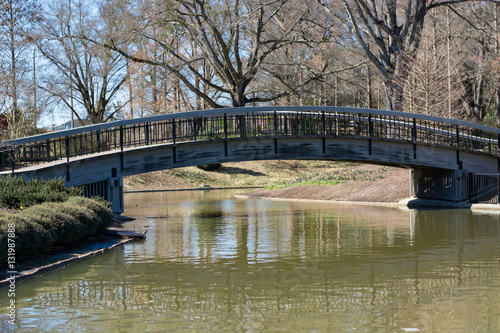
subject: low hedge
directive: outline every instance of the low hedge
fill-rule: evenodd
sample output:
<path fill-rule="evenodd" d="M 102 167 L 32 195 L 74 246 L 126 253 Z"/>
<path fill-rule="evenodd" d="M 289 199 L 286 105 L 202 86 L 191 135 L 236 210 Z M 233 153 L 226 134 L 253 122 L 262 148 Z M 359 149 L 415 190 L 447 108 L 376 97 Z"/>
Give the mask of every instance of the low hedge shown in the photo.
<path fill-rule="evenodd" d="M 77 196 L 81 195 L 81 189 L 72 187 L 66 188 L 64 186 L 64 180 L 60 179 L 50 180 L 42 180 L 32 179 L 27 181 L 22 177 L 0 176 L 0 208 L 17 209 L 24 208 L 46 202 L 62 202 L 73 196 Z"/>
<path fill-rule="evenodd" d="M 112 222 L 112 213 L 106 203 L 83 197 L 70 197 L 67 201 L 59 203 L 49 202 L 29 207 L 15 214 L 5 214 L 0 217 L 0 249 L 0 261 L 5 264 L 7 255 L 9 225 L 14 225 L 16 261 L 28 257 L 46 253 L 57 248 L 66 248 L 83 238 L 94 234 L 99 229 L 107 227 Z"/>

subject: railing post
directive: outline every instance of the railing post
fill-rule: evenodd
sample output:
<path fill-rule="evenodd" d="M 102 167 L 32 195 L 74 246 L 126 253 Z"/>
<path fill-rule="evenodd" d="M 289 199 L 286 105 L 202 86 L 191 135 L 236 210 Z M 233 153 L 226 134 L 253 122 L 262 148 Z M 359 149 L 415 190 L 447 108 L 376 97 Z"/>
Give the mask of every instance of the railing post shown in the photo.
<path fill-rule="evenodd" d="M 417 131 L 416 122 L 416 118 L 413 118 L 412 136 L 412 140 L 415 144 L 417 140 Z"/>
<path fill-rule="evenodd" d="M 274 136 L 277 136 L 278 132 L 277 116 L 277 112 L 275 110 L 273 115 L 274 117 Z"/>
<path fill-rule="evenodd" d="M 69 136 L 66 136 L 65 138 L 66 154 L 66 158 L 67 162 L 69 162 L 70 154 L 69 140 Z"/>
<path fill-rule="evenodd" d="M 145 125 L 145 141 L 146 145 L 149 145 L 149 122 L 146 122 Z"/>
<path fill-rule="evenodd" d="M 124 146 L 124 142 L 123 144 L 124 139 L 123 126 L 120 126 L 119 131 L 120 147 L 120 151 L 123 152 Z"/>
<path fill-rule="evenodd" d="M 372 138 L 374 133 L 372 118 L 372 115 L 370 114 L 368 114 L 368 130 L 369 138 Z"/>
<path fill-rule="evenodd" d="M 45 161 L 50 162 L 50 140 L 48 140 L 46 141 L 47 147 L 46 146 L 47 150 L 47 160 Z"/>
<path fill-rule="evenodd" d="M 326 135 L 326 122 L 325 111 L 322 111 L 322 135 Z"/>
<path fill-rule="evenodd" d="M 244 115 L 240 115 L 239 118 L 240 126 L 240 136 L 241 138 L 245 138 L 246 136 L 246 130 L 245 117 Z"/>
<path fill-rule="evenodd" d="M 15 171 L 15 147 L 14 145 L 10 151 L 11 163 L 11 170 L 13 174 Z"/>
<path fill-rule="evenodd" d="M 284 123 L 284 132 L 285 136 L 288 136 L 288 119 L 287 114 L 285 114 L 283 115 Z"/>
<path fill-rule="evenodd" d="M 196 131 L 197 117 L 195 117 L 191 119 L 192 123 L 192 124 L 191 128 L 193 132 L 191 138 L 192 136 L 192 140 L 196 141 Z"/>
<path fill-rule="evenodd" d="M 97 148 L 97 153 L 100 153 L 100 130 L 96 130 L 96 134 Z"/>
<path fill-rule="evenodd" d="M 460 147 L 460 141 L 459 130 L 459 126 L 457 123 L 456 128 L 456 133 L 457 149 L 461 148 Z"/>
<path fill-rule="evenodd" d="M 93 140 L 93 133 L 94 132 L 90 131 L 90 143 L 91 151 L 92 155 L 94 153 Z M 60 154 L 62 155 L 61 148 L 60 150 Z M 60 139 L 59 142 L 60 144 Z M 62 156 L 61 157 L 62 159 Z"/>
<path fill-rule="evenodd" d="M 224 156 L 227 157 L 228 155 L 228 144 L 227 140 L 228 136 L 227 129 L 227 115 L 228 114 L 224 113 L 223 123 L 224 137 Z"/>
<path fill-rule="evenodd" d="M 173 144 L 177 143 L 176 142 L 176 124 L 175 119 L 176 118 L 172 119 L 172 128 L 173 134 L 172 132 L 173 136 Z"/>
<path fill-rule="evenodd" d="M 228 131 L 227 124 L 227 115 L 228 114 L 224 113 L 224 139 L 227 140 L 228 136 L 227 129 Z M 500 137 L 499 135 L 499 139 L 500 141 Z"/>
<path fill-rule="evenodd" d="M 372 114 L 368 114 L 368 133 L 369 141 L 368 139 L 369 149 L 369 155 L 371 156 L 373 153 L 373 145 L 372 141 L 373 133 Z"/>

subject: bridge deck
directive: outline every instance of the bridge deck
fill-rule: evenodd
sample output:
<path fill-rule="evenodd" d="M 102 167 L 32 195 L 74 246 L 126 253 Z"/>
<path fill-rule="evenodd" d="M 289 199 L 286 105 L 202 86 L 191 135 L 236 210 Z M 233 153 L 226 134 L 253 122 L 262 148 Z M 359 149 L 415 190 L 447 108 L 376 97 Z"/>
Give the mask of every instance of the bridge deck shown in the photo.
<path fill-rule="evenodd" d="M 324 107 L 263 107 L 261 108 L 239 108 L 181 113 L 127 120 L 89 126 L 8 141 L 0 141 L 0 170 L 11 171 L 29 166 L 50 163 L 55 160 L 64 160 L 68 162 L 74 157 L 85 156 L 134 147 L 183 142 L 255 138 L 314 137 L 337 138 L 358 138 L 372 140 L 385 140 L 448 148 L 499 157 L 499 129 L 461 121 L 406 113 L 367 109 Z"/>

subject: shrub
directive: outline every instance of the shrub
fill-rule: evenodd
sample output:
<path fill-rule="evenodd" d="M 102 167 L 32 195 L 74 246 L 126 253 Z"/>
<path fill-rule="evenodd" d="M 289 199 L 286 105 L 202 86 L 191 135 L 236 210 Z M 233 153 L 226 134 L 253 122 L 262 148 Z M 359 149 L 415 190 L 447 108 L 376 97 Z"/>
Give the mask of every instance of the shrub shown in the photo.
<path fill-rule="evenodd" d="M 6 233 L 8 224 L 15 223 L 15 239 L 16 259 L 25 257 L 37 253 L 43 252 L 51 243 L 51 235 L 44 227 L 32 219 L 32 217 L 22 214 L 14 214 L 9 216 L 2 218 L 0 231 L 2 234 L 3 241 L 1 242 L 3 247 L 0 256 L 3 261 L 7 255 L 7 244 Z"/>
<path fill-rule="evenodd" d="M 50 230 L 50 233 L 54 235 L 55 242 L 51 245 L 65 246 L 70 244 L 82 236 L 86 235 L 84 232 L 85 226 L 79 219 L 79 215 L 74 215 L 66 209 L 63 208 L 64 203 L 46 203 L 28 208 L 25 212 L 18 214 L 21 215 L 30 214 L 36 219 L 45 225 L 46 228 Z"/>
<path fill-rule="evenodd" d="M 40 205 L 38 206 L 34 206 L 28 209 L 21 214 L 24 215 L 29 216 L 32 220 L 36 220 L 36 222 L 46 229 L 50 236 L 51 240 L 51 244 L 58 242 L 63 228 L 63 225 L 59 223 L 53 219 L 53 209 L 44 205 Z M 34 207 L 37 210 L 33 210 Z"/>
<path fill-rule="evenodd" d="M 96 198 L 90 199 L 83 197 L 79 197 L 73 196 L 68 199 L 67 203 L 77 206 L 85 207 L 95 213 L 98 223 L 97 228 L 103 228 L 108 227 L 112 220 L 112 214 L 110 210 L 110 203 L 100 198 Z"/>
<path fill-rule="evenodd" d="M 9 223 L 15 223 L 16 257 L 20 259 L 49 251 L 59 247 L 68 247 L 83 238 L 94 234 L 97 230 L 108 226 L 112 220 L 112 214 L 108 207 L 102 202 L 82 197 L 72 197 L 64 203 L 54 203 L 50 202 L 30 207 L 16 214 L 6 214 L 0 217 L 0 262 L 4 263 L 7 256 L 7 236 Z"/>
<path fill-rule="evenodd" d="M 0 187 L 2 190 L 0 193 L 0 207 L 14 209 L 18 209 L 21 207 L 27 207 L 45 202 L 62 202 L 68 199 L 70 196 L 81 195 L 81 190 L 77 188 L 64 188 L 64 180 L 60 179 L 50 180 L 39 180 L 35 179 L 26 181 L 23 177 L 15 177 L 5 176 L 0 178 Z"/>

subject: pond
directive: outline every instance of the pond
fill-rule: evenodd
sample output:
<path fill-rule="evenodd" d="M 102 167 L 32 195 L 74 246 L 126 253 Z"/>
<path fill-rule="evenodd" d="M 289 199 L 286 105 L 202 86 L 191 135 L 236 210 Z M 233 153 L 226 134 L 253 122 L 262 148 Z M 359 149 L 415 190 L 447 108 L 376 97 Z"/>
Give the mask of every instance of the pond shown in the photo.
<path fill-rule="evenodd" d="M 126 224 L 127 229 L 139 231 L 147 224 L 147 237 L 57 271 L 17 284 L 16 291 L 18 332 L 49 331 L 77 332 L 82 331 L 114 332 L 199 331 L 252 332 L 469 332 L 473 331 L 494 332 L 500 328 L 500 215 L 457 210 L 413 211 L 394 207 L 234 198 L 234 194 L 243 190 L 125 193 L 125 215 L 138 218 Z M 8 298 L 4 289 L 1 296 L 0 330 L 14 330 L 7 321 L 5 302 Z"/>

